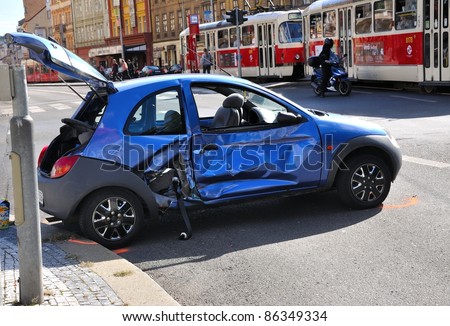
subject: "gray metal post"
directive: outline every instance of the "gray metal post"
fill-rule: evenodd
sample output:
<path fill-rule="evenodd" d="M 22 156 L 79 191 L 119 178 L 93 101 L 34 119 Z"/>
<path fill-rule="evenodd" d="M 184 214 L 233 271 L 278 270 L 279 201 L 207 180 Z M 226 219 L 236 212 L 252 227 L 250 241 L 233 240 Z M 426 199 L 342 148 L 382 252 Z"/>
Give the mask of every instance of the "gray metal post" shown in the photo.
<path fill-rule="evenodd" d="M 33 136 L 33 121 L 28 112 L 28 96 L 24 65 L 20 65 L 13 62 L 12 67 L 12 93 L 13 116 L 10 121 L 11 141 L 11 149 L 12 175 L 14 195 L 15 221 L 17 229 L 20 285 L 20 302 L 25 305 L 40 304 L 43 300 L 42 259 L 42 251 L 40 221 L 38 199 L 36 164 Z"/>
<path fill-rule="evenodd" d="M 240 78 L 242 77 L 241 58 L 240 46 L 241 44 L 241 38 L 239 24 L 239 9 L 237 8 L 235 8 L 236 16 L 236 26 L 237 44 L 237 51 L 238 69 L 238 77 Z"/>

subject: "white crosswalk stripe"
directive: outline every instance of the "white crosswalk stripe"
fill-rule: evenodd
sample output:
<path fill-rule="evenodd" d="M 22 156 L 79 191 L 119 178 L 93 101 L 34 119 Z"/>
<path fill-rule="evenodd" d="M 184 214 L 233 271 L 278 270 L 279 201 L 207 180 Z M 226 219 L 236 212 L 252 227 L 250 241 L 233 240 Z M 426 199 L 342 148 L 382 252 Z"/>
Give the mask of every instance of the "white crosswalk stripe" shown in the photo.
<path fill-rule="evenodd" d="M 46 110 L 41 108 L 42 107 L 36 106 L 30 106 L 29 108 L 29 112 L 33 113 L 37 113 L 46 112 Z"/>
<path fill-rule="evenodd" d="M 70 102 L 66 103 L 68 104 L 62 103 L 57 103 L 47 104 L 44 106 L 32 105 L 28 107 L 28 109 L 29 113 L 33 114 L 40 113 L 49 112 L 53 110 L 60 110 L 58 111 L 67 110 L 74 110 L 79 106 L 81 102 L 79 101 L 74 101 Z M 2 109 L 2 107 L 0 107 L 0 116 L 3 117 L 9 117 L 13 115 L 13 111 L 12 107 L 10 106 L 11 108 L 4 108 L 9 106 L 4 105 Z"/>
<path fill-rule="evenodd" d="M 4 109 L 0 111 L 0 116 L 8 116 L 12 115 L 12 111 L 13 113 L 12 109 Z"/>
<path fill-rule="evenodd" d="M 49 104 L 49 106 L 50 106 L 57 110 L 65 110 L 72 109 L 72 107 L 62 103 L 55 103 L 53 104 Z"/>

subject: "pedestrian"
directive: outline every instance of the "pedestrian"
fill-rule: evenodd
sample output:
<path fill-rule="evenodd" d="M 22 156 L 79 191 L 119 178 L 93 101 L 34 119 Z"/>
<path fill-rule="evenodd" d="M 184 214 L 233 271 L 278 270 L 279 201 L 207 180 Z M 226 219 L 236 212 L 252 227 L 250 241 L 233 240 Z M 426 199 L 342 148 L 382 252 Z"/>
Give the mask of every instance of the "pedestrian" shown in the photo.
<path fill-rule="evenodd" d="M 203 68 L 203 73 L 207 73 L 210 74 L 212 62 L 212 57 L 207 48 L 206 49 L 205 47 L 204 52 L 201 58 L 201 64 Z"/>
<path fill-rule="evenodd" d="M 128 71 L 130 78 L 134 78 L 136 77 L 135 74 L 135 69 L 134 65 L 130 59 L 128 59 L 127 62 L 128 67 Z"/>
<path fill-rule="evenodd" d="M 105 76 L 105 68 L 103 64 L 101 63 L 100 62 L 98 69 L 100 73 L 104 76 Z"/>
<path fill-rule="evenodd" d="M 122 70 L 122 78 L 123 80 L 128 79 L 130 79 L 128 68 L 128 66 L 127 64 L 123 58 L 121 58 L 120 61 L 121 66 Z"/>
<path fill-rule="evenodd" d="M 115 58 L 114 60 L 113 58 L 112 63 L 112 77 L 113 81 L 116 81 L 118 78 L 119 80 L 118 71 L 119 73 L 118 64 Z"/>

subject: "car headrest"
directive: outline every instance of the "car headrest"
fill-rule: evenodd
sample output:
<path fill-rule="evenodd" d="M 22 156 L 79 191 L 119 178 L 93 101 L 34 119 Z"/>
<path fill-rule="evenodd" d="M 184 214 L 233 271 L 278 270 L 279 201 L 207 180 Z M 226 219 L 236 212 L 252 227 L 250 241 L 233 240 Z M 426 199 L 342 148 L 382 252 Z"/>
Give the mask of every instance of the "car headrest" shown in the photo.
<path fill-rule="evenodd" d="M 225 108 L 232 108 L 240 110 L 244 103 L 244 97 L 240 94 L 235 93 L 228 95 L 228 96 L 223 102 L 222 106 Z"/>

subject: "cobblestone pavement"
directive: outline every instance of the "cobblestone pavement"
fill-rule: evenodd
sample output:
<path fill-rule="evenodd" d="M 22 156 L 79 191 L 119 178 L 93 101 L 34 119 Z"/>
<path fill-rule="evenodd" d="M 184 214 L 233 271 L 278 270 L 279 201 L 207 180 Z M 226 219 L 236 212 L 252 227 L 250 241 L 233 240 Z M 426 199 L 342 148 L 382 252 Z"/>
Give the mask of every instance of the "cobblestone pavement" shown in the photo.
<path fill-rule="evenodd" d="M 50 242 L 46 242 L 42 244 L 43 278 L 44 298 L 42 306 L 121 306 L 125 304 L 122 301 L 103 279 L 89 269 L 89 262 L 81 262 L 75 257 L 68 254 L 55 244 Z M 19 270 L 18 251 L 16 233 L 16 228 L 12 226 L 5 230 L 0 230 L 0 285 L 3 289 L 0 292 L 3 296 L 3 306 L 16 305 L 20 301 L 19 288 Z"/>

